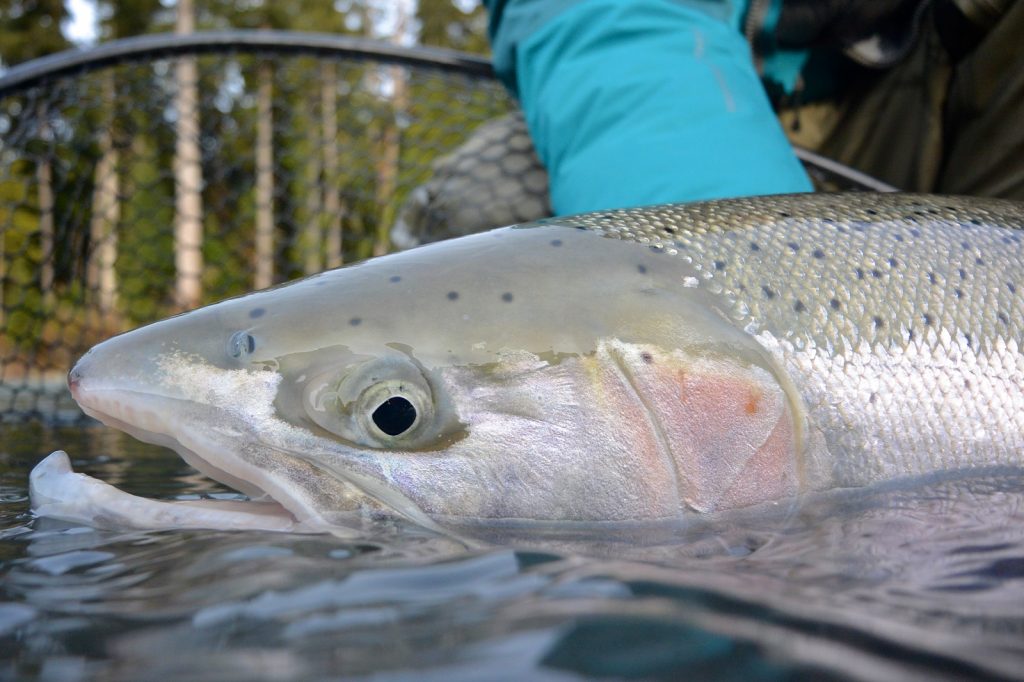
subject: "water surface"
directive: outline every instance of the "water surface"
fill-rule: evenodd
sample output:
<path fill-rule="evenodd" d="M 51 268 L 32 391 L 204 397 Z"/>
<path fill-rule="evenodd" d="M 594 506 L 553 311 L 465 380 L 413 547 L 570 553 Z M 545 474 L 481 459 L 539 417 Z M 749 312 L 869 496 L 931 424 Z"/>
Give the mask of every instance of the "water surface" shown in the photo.
<path fill-rule="evenodd" d="M 167 499 L 237 495 L 194 472 L 173 454 L 103 428 L 1 427 L 0 433 L 0 679 L 125 680 L 176 678 L 201 680 L 386 679 L 486 680 L 663 679 L 1024 679 L 1024 471 L 992 470 L 895 483 L 869 490 L 839 491 L 692 523 L 683 528 L 596 532 L 568 537 L 512 528 L 494 529 L 467 543 L 399 526 L 386 525 L 358 540 L 252 532 L 114 532 L 30 517 L 27 495 L 28 472 L 39 459 L 58 447 L 69 451 L 76 469 L 136 494 Z"/>

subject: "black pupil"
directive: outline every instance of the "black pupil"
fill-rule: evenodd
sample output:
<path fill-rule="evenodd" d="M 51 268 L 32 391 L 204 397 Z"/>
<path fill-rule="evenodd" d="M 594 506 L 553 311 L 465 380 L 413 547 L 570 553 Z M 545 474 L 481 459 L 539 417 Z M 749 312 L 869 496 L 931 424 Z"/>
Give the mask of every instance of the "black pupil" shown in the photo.
<path fill-rule="evenodd" d="M 373 421 L 380 430 L 390 436 L 397 436 L 411 428 L 416 419 L 416 411 L 414 406 L 406 399 L 400 396 L 393 396 L 376 408 L 372 415 Z"/>

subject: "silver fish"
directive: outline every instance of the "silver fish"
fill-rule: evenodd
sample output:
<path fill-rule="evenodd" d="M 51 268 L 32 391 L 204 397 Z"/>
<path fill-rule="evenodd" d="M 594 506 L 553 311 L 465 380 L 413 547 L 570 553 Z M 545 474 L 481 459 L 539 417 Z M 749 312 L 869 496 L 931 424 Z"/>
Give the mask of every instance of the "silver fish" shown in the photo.
<path fill-rule="evenodd" d="M 594 213 L 501 229 L 390 255 L 210 306 L 107 340 L 83 357 L 68 377 L 73 395 L 87 413 L 142 440 L 172 447 L 197 469 L 264 502 L 260 512 L 172 509 L 168 503 L 143 502 L 71 472 L 61 452 L 42 462 L 32 475 L 36 513 L 80 520 L 146 526 L 247 526 L 303 531 L 350 527 L 356 518 L 395 513 L 431 527 L 498 522 L 586 524 L 675 521 L 691 515 L 789 500 L 805 491 L 852 486 L 947 469 L 1021 464 L 1024 459 L 1024 296 L 1024 206 L 1008 201 L 891 194 L 805 195 L 752 198 Z"/>

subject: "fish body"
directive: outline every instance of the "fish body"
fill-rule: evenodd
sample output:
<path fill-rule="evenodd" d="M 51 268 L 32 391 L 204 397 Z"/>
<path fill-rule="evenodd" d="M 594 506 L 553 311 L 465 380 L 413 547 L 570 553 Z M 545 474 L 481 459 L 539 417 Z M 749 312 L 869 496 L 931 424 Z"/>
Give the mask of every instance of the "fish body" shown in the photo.
<path fill-rule="evenodd" d="M 85 355 L 68 377 L 73 395 L 87 413 L 150 442 L 172 446 L 199 470 L 252 496 L 272 500 L 302 528 L 336 527 L 370 511 L 397 512 L 425 525 L 498 522 L 585 523 L 662 521 L 790 498 L 809 491 L 956 468 L 1021 464 L 1024 444 L 1024 248 L 1021 243 L 1024 206 L 1007 201 L 892 194 L 812 195 L 808 193 L 601 212 L 506 228 L 390 255 L 200 309 L 108 340 Z"/>

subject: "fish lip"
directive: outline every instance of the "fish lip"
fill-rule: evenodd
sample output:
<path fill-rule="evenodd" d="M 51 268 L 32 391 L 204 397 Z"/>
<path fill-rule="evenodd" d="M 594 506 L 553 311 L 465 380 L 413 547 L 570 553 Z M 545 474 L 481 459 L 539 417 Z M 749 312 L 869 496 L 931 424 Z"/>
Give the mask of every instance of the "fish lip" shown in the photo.
<path fill-rule="evenodd" d="M 332 532 L 350 524 L 327 520 L 299 500 L 280 491 L 271 492 L 236 470 L 247 466 L 234 450 L 226 449 L 227 459 L 218 460 L 185 443 L 166 426 L 167 420 L 160 415 L 174 412 L 174 405 L 183 408 L 193 404 L 189 400 L 160 394 L 118 387 L 91 387 L 78 385 L 74 397 L 83 412 L 107 426 L 124 432 L 141 441 L 172 449 L 188 464 L 206 476 L 246 495 L 254 501 L 264 498 L 274 501 L 295 523 L 297 529 L 316 532 Z M 364 511 L 358 506 L 351 510 L 338 510 L 337 516 L 351 516 L 357 525 Z M 346 480 L 363 498 L 375 502 L 374 498 Z M 216 406 L 202 405 L 205 410 L 220 410 Z M 234 471 L 228 470 L 233 462 L 236 466 Z M 140 405 L 146 405 L 146 409 L 140 409 Z"/>
<path fill-rule="evenodd" d="M 187 411 L 189 407 L 199 405 L 188 399 L 116 386 L 90 386 L 88 381 L 76 387 L 76 401 L 86 414 L 113 428 L 123 431 L 140 440 L 173 449 L 187 463 L 208 477 L 246 494 L 251 498 L 267 497 L 280 505 L 294 517 L 299 525 L 305 528 L 334 533 L 340 529 L 358 527 L 381 520 L 381 513 L 388 518 L 403 518 L 425 529 L 444 535 L 451 535 L 432 520 L 416 503 L 386 480 L 372 473 L 346 470 L 319 462 L 313 457 L 268 443 L 258 438 L 253 439 L 261 446 L 311 465 L 324 476 L 356 493 L 352 506 L 325 509 L 331 518 L 325 518 L 321 511 L 282 491 L 265 490 L 250 478 L 221 468 L 220 463 L 185 443 L 166 426 L 165 414 Z M 220 411 L 229 424 L 239 422 L 237 415 L 214 405 L 202 404 L 203 412 Z M 252 467 L 241 459 L 237 449 L 227 448 L 227 455 L 235 459 L 236 468 Z M 238 440 L 242 434 L 228 425 L 232 440 Z M 140 410 L 138 405 L 147 403 L 150 409 Z M 140 417 L 148 422 L 144 425 L 136 423 Z M 153 409 L 153 403 L 164 409 Z M 137 403 L 126 407 L 127 402 Z"/>

